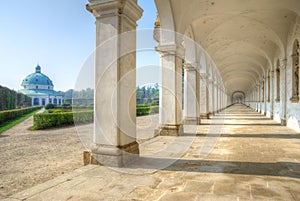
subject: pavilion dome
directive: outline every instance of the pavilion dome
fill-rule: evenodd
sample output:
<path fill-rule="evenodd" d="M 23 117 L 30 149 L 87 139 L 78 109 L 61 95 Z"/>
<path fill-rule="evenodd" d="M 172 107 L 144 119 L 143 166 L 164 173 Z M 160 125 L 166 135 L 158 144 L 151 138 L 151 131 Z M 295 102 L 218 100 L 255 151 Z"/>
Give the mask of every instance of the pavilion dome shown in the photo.
<path fill-rule="evenodd" d="M 23 80 L 21 85 L 24 87 L 26 86 L 35 85 L 42 85 L 52 87 L 54 86 L 52 80 L 47 76 L 41 73 L 41 67 L 38 65 L 37 65 L 35 73 L 33 73 L 29 75 Z"/>

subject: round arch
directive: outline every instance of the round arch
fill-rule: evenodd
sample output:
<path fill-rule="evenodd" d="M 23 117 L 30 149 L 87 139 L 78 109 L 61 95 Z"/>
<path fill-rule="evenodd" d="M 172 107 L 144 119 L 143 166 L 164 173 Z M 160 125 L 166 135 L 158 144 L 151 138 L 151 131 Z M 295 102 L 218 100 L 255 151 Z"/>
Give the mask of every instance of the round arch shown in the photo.
<path fill-rule="evenodd" d="M 246 97 L 244 92 L 242 91 L 236 91 L 232 93 L 232 103 L 243 103 L 244 105 L 245 101 L 245 97 Z"/>

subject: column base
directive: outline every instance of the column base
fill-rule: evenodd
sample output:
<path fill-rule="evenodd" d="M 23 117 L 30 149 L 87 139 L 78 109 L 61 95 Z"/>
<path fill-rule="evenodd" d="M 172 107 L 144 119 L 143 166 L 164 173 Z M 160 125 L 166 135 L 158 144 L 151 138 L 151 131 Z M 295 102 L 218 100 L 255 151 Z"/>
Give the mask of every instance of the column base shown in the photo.
<path fill-rule="evenodd" d="M 286 119 L 281 119 L 281 126 L 286 126 L 287 124 Z"/>
<path fill-rule="evenodd" d="M 209 113 L 208 114 L 208 119 L 210 119 L 212 118 L 210 117 L 215 115 L 213 111 L 213 113 L 211 112 Z"/>
<path fill-rule="evenodd" d="M 200 119 L 209 119 L 209 113 L 205 114 L 200 114 Z"/>
<path fill-rule="evenodd" d="M 185 117 L 184 122 L 184 124 L 189 125 L 200 125 L 201 121 L 200 118 L 196 117 Z"/>
<path fill-rule="evenodd" d="M 112 145 L 105 145 L 95 144 L 91 151 L 92 152 L 86 151 L 84 153 L 84 164 L 86 165 L 88 164 L 101 165 L 113 167 L 122 167 L 135 161 L 138 160 L 139 156 L 139 145 L 136 141 L 131 143 L 127 145 L 117 147 Z"/>
<path fill-rule="evenodd" d="M 163 136 L 179 136 L 183 135 L 184 131 L 183 130 L 183 125 L 181 124 L 177 125 L 163 125 L 159 127 L 158 131 L 158 135 Z"/>

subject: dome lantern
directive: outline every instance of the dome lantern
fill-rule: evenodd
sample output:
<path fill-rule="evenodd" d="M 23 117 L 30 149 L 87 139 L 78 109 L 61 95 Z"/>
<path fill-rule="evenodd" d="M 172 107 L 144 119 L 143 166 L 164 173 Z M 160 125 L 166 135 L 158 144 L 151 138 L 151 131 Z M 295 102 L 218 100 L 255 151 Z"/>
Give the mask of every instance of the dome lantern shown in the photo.
<path fill-rule="evenodd" d="M 36 73 L 41 73 L 41 68 L 38 64 L 36 68 Z"/>

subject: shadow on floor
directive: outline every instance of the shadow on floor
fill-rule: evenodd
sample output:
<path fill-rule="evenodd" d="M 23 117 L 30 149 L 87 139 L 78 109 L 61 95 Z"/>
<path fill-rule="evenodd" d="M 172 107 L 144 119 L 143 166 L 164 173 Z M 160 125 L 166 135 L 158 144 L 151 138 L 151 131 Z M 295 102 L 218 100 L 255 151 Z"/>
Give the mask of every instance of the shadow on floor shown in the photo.
<path fill-rule="evenodd" d="M 241 118 L 243 117 L 235 118 L 231 118 L 233 117 L 228 118 L 224 116 L 223 118 L 221 117 L 217 117 L 213 116 L 212 118 L 211 116 L 211 120 L 217 119 L 218 120 L 252 120 L 254 121 L 259 120 L 257 121 L 262 120 L 271 120 L 271 119 L 266 117 L 264 118 Z"/>
<path fill-rule="evenodd" d="M 259 124 L 247 123 L 249 124 L 245 123 L 247 124 L 243 123 L 238 123 L 232 124 L 226 123 L 222 124 L 214 123 L 202 123 L 199 125 L 228 125 L 232 126 L 230 125 L 234 126 L 245 125 L 250 126 L 248 125 L 255 126 L 282 126 L 278 123 L 279 124 Z"/>
<path fill-rule="evenodd" d="M 300 134 L 205 134 L 201 133 L 199 134 L 185 133 L 181 136 L 184 137 L 190 137 L 188 136 L 195 137 L 193 136 L 200 137 L 225 137 L 242 138 L 269 138 L 286 139 L 300 139 Z"/>
<path fill-rule="evenodd" d="M 163 168 L 163 170 L 172 171 L 196 172 L 211 173 L 237 174 L 249 175 L 266 176 L 279 176 L 295 178 L 300 178 L 300 163 L 282 162 L 267 163 L 247 162 L 225 161 L 218 161 L 198 160 L 178 159 L 178 160 L 163 158 L 153 158 L 141 157 L 138 163 L 133 167 L 128 168 L 146 168 L 153 169 L 157 168 L 163 164 L 173 164 L 168 167 Z"/>

